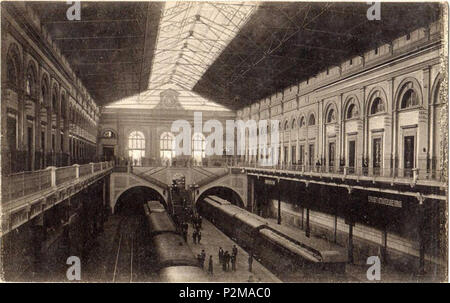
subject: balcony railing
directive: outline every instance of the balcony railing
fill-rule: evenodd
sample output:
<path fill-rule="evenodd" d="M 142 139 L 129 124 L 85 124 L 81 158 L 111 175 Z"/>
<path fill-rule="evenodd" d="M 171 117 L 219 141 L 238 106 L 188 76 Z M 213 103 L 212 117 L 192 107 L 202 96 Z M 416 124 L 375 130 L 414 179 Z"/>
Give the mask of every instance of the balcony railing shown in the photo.
<path fill-rule="evenodd" d="M 365 167 L 332 166 L 322 165 L 310 165 L 288 164 L 266 165 L 253 162 L 251 163 L 244 161 L 237 161 L 235 160 L 228 163 L 229 166 L 266 169 L 280 170 L 293 171 L 303 173 L 310 173 L 325 174 L 347 176 L 356 176 L 379 177 L 392 178 L 411 179 L 416 181 L 421 180 L 426 180 L 444 182 L 445 178 L 443 171 L 435 169 L 420 170 L 416 168 L 411 169 L 395 168 Z"/>
<path fill-rule="evenodd" d="M 103 162 L 99 163 L 93 163 L 82 165 L 76 165 L 56 168 L 52 166 L 42 170 L 24 172 L 3 176 L 2 177 L 2 184 L 1 201 L 3 203 L 23 197 L 33 194 L 39 193 L 40 191 L 45 190 L 62 185 L 62 184 L 76 180 L 79 178 L 113 167 L 113 162 Z"/>

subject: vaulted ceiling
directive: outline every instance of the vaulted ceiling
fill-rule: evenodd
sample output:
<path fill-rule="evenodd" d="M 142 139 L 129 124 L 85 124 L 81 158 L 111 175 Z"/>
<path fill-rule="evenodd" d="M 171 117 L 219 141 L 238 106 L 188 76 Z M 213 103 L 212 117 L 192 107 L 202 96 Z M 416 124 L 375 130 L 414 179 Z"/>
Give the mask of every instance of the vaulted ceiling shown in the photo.
<path fill-rule="evenodd" d="M 369 5 L 364 2 L 355 3 L 329 2 L 162 2 L 81 2 L 81 21 L 70 21 L 65 17 L 68 6 L 65 2 L 30 2 L 62 52 L 98 104 L 102 105 L 133 96 L 139 103 L 158 94 L 161 88 L 170 85 L 175 89 L 188 90 L 233 109 L 240 108 L 314 75 L 318 72 L 375 47 L 437 20 L 440 14 L 440 3 L 381 3 L 381 21 L 370 21 L 366 18 Z"/>

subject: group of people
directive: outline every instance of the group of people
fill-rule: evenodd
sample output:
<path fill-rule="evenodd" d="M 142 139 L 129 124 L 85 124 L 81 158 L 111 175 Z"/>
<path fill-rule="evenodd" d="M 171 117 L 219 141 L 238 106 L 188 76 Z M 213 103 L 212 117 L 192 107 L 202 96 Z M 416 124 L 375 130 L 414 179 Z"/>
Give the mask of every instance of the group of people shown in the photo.
<path fill-rule="evenodd" d="M 238 250 L 235 244 L 231 250 L 231 255 L 228 250 L 224 251 L 221 246 L 219 248 L 218 257 L 223 271 L 230 271 L 230 263 L 231 265 L 231 271 L 236 271 L 236 267 Z M 194 244 L 200 244 L 201 239 L 202 217 L 198 215 L 192 215 L 193 232 L 192 236 Z M 204 269 L 205 265 L 206 257 L 206 253 L 204 249 L 202 249 L 201 253 L 197 255 L 197 259 L 202 269 Z M 209 257 L 208 266 L 207 270 L 208 274 L 213 275 L 213 257 L 211 254 Z M 185 222 L 181 224 L 183 236 L 185 241 L 187 241 L 188 228 L 188 224 Z M 250 252 L 248 260 L 248 268 L 249 272 L 252 272 L 253 254 Z"/>
<path fill-rule="evenodd" d="M 233 245 L 231 256 L 228 251 L 224 251 L 220 246 L 218 255 L 219 257 L 219 261 L 222 266 L 223 271 L 229 271 L 230 269 L 230 262 L 231 264 L 231 269 L 232 271 L 236 271 L 236 267 L 237 257 L 238 251 L 236 245 Z"/>
<path fill-rule="evenodd" d="M 200 216 L 194 215 L 192 219 L 193 226 L 194 230 L 192 236 L 194 245 L 195 244 L 200 244 L 201 239 L 202 235 L 201 235 L 202 221 L 202 217 Z"/>

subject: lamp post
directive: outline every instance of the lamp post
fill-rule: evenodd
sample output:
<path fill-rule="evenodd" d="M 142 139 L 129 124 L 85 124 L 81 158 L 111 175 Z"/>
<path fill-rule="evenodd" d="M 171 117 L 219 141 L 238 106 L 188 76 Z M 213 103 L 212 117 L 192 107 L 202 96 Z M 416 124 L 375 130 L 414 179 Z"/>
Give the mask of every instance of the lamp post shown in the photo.
<path fill-rule="evenodd" d="M 199 185 L 197 184 L 191 184 L 190 187 L 193 192 L 193 200 L 191 204 L 191 206 L 194 212 L 195 207 L 194 209 L 195 199 L 196 191 L 199 187 Z"/>

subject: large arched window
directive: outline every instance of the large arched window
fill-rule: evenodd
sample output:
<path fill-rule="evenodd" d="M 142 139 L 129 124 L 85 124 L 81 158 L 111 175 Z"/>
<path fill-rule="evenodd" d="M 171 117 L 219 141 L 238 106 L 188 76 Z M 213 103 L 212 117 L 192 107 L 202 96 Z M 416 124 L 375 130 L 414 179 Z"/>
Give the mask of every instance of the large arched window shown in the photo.
<path fill-rule="evenodd" d="M 418 105 L 419 103 L 418 97 L 416 92 L 412 89 L 408 89 L 403 96 L 401 103 L 401 109 L 403 109 L 413 107 Z"/>
<path fill-rule="evenodd" d="M 345 118 L 349 119 L 356 118 L 359 114 L 357 106 L 353 103 L 352 103 L 348 106 L 347 113 L 347 117 Z"/>
<path fill-rule="evenodd" d="M 380 97 L 378 97 L 373 100 L 370 110 L 370 114 L 375 114 L 386 111 L 385 110 L 384 103 Z"/>
<path fill-rule="evenodd" d="M 67 110 L 65 94 L 62 94 L 61 97 L 61 114 L 62 118 L 66 119 L 66 110 Z"/>
<path fill-rule="evenodd" d="M 335 114 L 335 113 L 334 109 L 330 109 L 328 112 L 327 117 L 327 123 L 332 123 L 336 121 Z"/>
<path fill-rule="evenodd" d="M 305 118 L 303 116 L 300 118 L 299 127 L 301 128 L 305 126 Z"/>
<path fill-rule="evenodd" d="M 128 138 L 128 153 L 133 165 L 138 166 L 142 165 L 142 158 L 145 157 L 145 137 L 143 133 L 138 131 L 135 131 L 131 132 Z"/>
<path fill-rule="evenodd" d="M 8 84 L 12 87 L 10 88 L 16 89 L 19 87 L 18 78 L 19 71 L 19 67 L 16 53 L 12 49 L 8 54 L 6 62 L 7 66 L 7 78 Z"/>
<path fill-rule="evenodd" d="M 43 77 L 42 82 L 41 91 L 40 102 L 41 106 L 46 107 L 47 105 L 48 95 L 48 91 L 47 78 L 45 77 Z"/>
<path fill-rule="evenodd" d="M 294 129 L 296 125 L 296 120 L 295 117 L 292 121 L 291 125 L 291 129 Z"/>
<path fill-rule="evenodd" d="M 58 98 L 57 87 L 55 86 L 53 87 L 52 102 L 52 107 L 53 113 L 56 113 L 58 109 Z"/>
<path fill-rule="evenodd" d="M 33 97 L 35 93 L 35 75 L 32 67 L 30 66 L 28 69 L 26 79 L 26 94 L 31 97 Z"/>
<path fill-rule="evenodd" d="M 204 158 L 205 157 L 206 141 L 204 135 L 201 133 L 195 133 L 192 138 L 192 156 L 195 162 L 197 163 L 201 163 L 203 157 Z"/>
<path fill-rule="evenodd" d="M 308 125 L 310 126 L 314 126 L 315 124 L 315 118 L 314 114 L 311 114 L 309 118 Z"/>
<path fill-rule="evenodd" d="M 175 157 L 175 138 L 173 134 L 169 132 L 165 132 L 161 135 L 160 140 L 160 158 L 163 160 L 171 162 L 171 159 Z"/>

